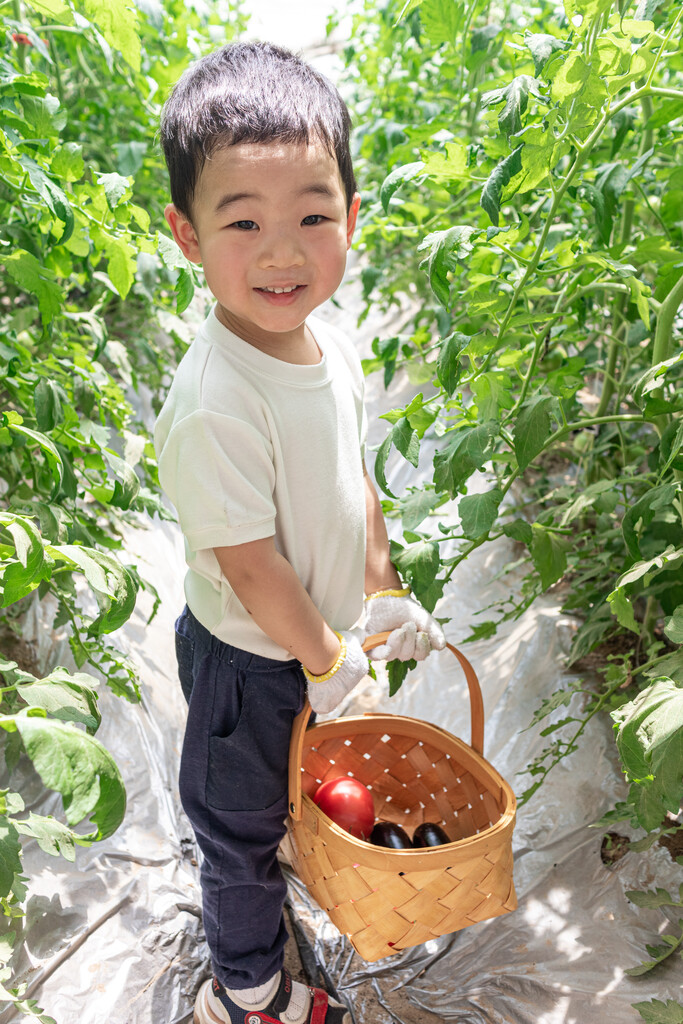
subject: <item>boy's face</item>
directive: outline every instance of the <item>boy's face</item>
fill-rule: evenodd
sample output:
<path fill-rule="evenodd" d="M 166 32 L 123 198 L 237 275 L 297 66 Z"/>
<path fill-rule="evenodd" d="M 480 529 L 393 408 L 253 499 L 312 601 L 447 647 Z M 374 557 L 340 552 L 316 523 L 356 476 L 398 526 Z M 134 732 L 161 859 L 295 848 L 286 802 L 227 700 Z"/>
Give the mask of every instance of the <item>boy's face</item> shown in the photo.
<path fill-rule="evenodd" d="M 165 213 L 175 239 L 188 259 L 202 264 L 208 285 L 217 302 L 217 315 L 224 324 L 248 342 L 269 352 L 303 340 L 305 317 L 332 295 L 342 280 L 361 198 L 355 195 L 348 215 L 345 194 L 336 160 L 320 142 L 307 144 L 247 143 L 217 149 L 203 166 L 194 198 L 192 224 L 170 204 Z"/>

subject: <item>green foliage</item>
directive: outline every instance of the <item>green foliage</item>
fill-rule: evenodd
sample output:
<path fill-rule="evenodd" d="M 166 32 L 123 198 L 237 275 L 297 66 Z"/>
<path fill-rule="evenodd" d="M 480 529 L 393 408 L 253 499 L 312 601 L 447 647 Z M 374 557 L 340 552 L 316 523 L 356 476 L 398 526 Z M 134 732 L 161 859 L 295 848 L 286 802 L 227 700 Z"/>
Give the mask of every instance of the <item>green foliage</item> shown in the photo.
<path fill-rule="evenodd" d="M 156 593 L 124 559 L 124 531 L 144 524 L 146 515 L 168 516 L 160 500 L 153 446 L 135 405 L 158 404 L 162 383 L 183 348 L 173 320 L 192 300 L 195 273 L 171 239 L 159 231 L 167 198 L 166 175 L 156 138 L 161 105 L 189 59 L 232 37 L 244 23 L 237 4 L 215 0 L 198 8 L 173 0 L 135 5 L 121 0 L 15 0 L 4 5 L 0 19 L 0 330 L 0 732 L 9 775 L 20 759 L 28 758 L 45 785 L 61 795 L 65 821 L 27 811 L 20 793 L 7 789 L 0 794 L 0 903 L 6 918 L 20 916 L 27 889 L 22 872 L 22 841 L 31 837 L 46 853 L 74 859 L 76 848 L 111 836 L 125 815 L 125 791 L 119 769 L 95 735 L 99 725 L 98 678 L 81 669 L 91 667 L 115 693 L 133 701 L 139 696 L 136 670 L 109 638 L 132 614 L 140 588 Z M 40 679 L 21 663 L 21 618 L 28 601 L 43 600 L 45 626 L 66 631 L 77 671 L 53 665 Z M 7 967 L 0 972 L 0 1000 L 13 1002 L 18 1011 L 49 1022 Z M 15 938 L 11 931 L 1 940 L 0 963 L 9 963 Z"/>
<path fill-rule="evenodd" d="M 668 813 L 677 814 L 683 799 L 683 690 L 668 678 L 658 678 L 635 698 L 612 712 L 615 723 L 617 745 L 626 774 L 631 783 L 632 799 L 638 820 L 648 831 L 656 829 Z"/>
<path fill-rule="evenodd" d="M 677 684 L 683 683 L 683 590 L 679 572 L 683 557 L 683 437 L 680 335 L 676 314 L 683 300 L 682 176 L 677 158 L 683 115 L 682 11 L 677 3 L 547 2 L 522 15 L 507 1 L 424 0 L 407 4 L 369 4 L 356 21 L 347 60 L 354 73 L 359 173 L 367 192 L 362 210 L 360 249 L 369 255 L 363 281 L 367 304 L 404 310 L 400 337 L 375 341 L 366 372 L 382 369 L 387 384 L 404 368 L 423 391 L 406 409 L 392 410 L 389 431 L 377 454 L 376 470 L 387 514 L 402 518 L 406 543 L 396 549 L 420 600 L 432 600 L 475 549 L 505 534 L 521 545 L 527 570 L 520 599 L 509 603 L 499 621 L 516 617 L 550 587 L 562 587 L 565 609 L 583 618 L 571 654 L 573 662 L 623 633 L 632 634 L 634 655 L 622 673 L 628 685 L 646 686 L 660 668 Z M 387 488 L 387 468 L 396 453 L 417 467 L 423 436 L 437 439 L 432 481 L 422 494 L 392 495 Z M 438 508 L 448 497 L 458 501 L 459 525 L 439 521 Z M 485 623 L 468 639 L 490 634 L 494 624 Z M 423 552 L 414 567 L 409 553 Z M 437 527 L 423 530 L 428 515 Z M 427 425 L 415 419 L 429 410 Z"/>
<path fill-rule="evenodd" d="M 661 943 L 646 947 L 650 959 L 625 971 L 629 975 L 637 977 L 648 973 L 675 954 L 683 958 L 683 931 L 676 935 L 667 933 L 660 935 Z M 679 911 L 683 910 L 683 885 L 680 885 L 678 898 L 671 896 L 667 890 L 658 887 L 655 891 L 630 891 L 626 893 L 629 900 L 637 906 L 652 909 L 667 909 Z M 641 1010 L 650 1004 L 635 1004 L 635 1008 L 639 1009 L 644 1019 L 679 1020 L 676 1016 L 647 1017 Z M 683 1012 L 683 1007 L 672 1001 L 667 1004 L 666 1013 Z M 678 928 L 683 930 L 683 919 L 678 920 Z M 659 1004 L 663 1011 L 665 1004 Z"/>
<path fill-rule="evenodd" d="M 531 782 L 521 800 L 529 799 L 555 765 L 578 750 L 592 717 L 612 712 L 630 793 L 613 815 L 646 829 L 645 845 L 668 833 L 666 812 L 677 812 L 681 800 L 680 697 L 683 680 L 683 425 L 681 319 L 683 300 L 683 174 L 679 163 L 683 129 L 683 9 L 677 0 L 547 0 L 524 10 L 509 0 L 415 0 L 367 4 L 353 25 L 353 45 L 346 54 L 355 101 L 358 173 L 365 192 L 359 224 L 366 309 L 396 310 L 401 328 L 392 339 L 375 339 L 365 372 L 383 372 L 386 386 L 402 371 L 422 388 L 417 405 L 391 411 L 390 428 L 378 452 L 376 472 L 386 514 L 402 520 L 403 542 L 394 545 L 398 566 L 429 608 L 475 550 L 503 536 L 515 542 L 514 564 L 526 571 L 519 592 L 474 627 L 466 641 L 492 637 L 501 622 L 517 618 L 551 587 L 579 623 L 569 660 L 576 665 L 589 655 L 602 665 L 597 682 L 572 684 L 545 700 L 535 716 L 549 742 L 529 767 Z M 404 458 L 417 467 L 425 436 L 436 450 L 430 482 L 394 496 L 386 486 L 391 460 Z M 678 1009 L 639 1003 L 644 1019 L 679 1020 Z M 457 519 L 439 517 L 446 500 L 457 501 Z M 430 412 L 430 424 L 419 430 L 414 409 Z"/>

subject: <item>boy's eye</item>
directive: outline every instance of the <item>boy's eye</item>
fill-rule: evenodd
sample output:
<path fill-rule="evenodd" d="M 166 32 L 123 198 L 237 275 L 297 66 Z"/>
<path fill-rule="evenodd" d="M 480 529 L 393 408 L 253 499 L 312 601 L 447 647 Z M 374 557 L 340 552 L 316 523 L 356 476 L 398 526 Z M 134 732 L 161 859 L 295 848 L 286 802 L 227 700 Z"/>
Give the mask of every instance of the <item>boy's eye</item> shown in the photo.
<path fill-rule="evenodd" d="M 323 215 L 309 215 L 302 220 L 302 224 L 306 226 L 314 226 L 320 223 L 326 219 Z"/>
<path fill-rule="evenodd" d="M 240 230 L 249 231 L 253 230 L 257 228 L 256 222 L 249 220 L 240 220 L 233 223 L 229 226 L 237 228 Z"/>

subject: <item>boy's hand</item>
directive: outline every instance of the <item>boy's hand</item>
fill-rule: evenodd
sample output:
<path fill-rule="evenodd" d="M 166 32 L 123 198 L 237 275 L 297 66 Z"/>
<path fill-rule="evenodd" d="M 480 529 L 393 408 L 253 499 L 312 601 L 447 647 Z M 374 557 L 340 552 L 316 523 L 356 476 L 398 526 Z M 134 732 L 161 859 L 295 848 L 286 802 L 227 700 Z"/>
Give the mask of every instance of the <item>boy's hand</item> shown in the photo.
<path fill-rule="evenodd" d="M 368 653 L 371 660 L 424 660 L 433 649 L 442 650 L 447 642 L 440 625 L 424 608 L 411 598 L 409 587 L 402 590 L 388 590 L 369 595 L 365 600 L 366 616 L 364 627 L 367 637 L 387 630 L 391 632 L 385 643 L 374 648 Z"/>
<path fill-rule="evenodd" d="M 360 642 L 352 632 L 337 633 L 340 640 L 340 651 L 336 662 L 328 672 L 319 676 L 313 675 L 302 665 L 308 684 L 308 698 L 314 712 L 323 714 L 333 711 L 348 693 L 368 674 L 369 664 Z"/>

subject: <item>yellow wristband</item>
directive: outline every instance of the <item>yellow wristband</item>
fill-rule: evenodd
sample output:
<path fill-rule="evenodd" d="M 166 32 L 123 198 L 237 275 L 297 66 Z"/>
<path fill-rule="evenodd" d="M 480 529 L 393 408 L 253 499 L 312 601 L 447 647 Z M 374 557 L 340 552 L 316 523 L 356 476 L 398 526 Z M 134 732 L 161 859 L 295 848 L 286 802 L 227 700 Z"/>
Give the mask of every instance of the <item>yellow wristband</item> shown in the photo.
<path fill-rule="evenodd" d="M 326 673 L 317 676 L 312 674 L 302 665 L 302 669 L 306 679 L 310 683 L 321 683 L 328 680 L 338 671 L 345 659 L 347 651 L 347 646 L 345 638 L 338 632 L 334 631 L 340 642 L 340 651 L 334 664 Z"/>
<path fill-rule="evenodd" d="M 401 589 L 385 589 L 374 592 L 366 597 L 365 600 L 368 601 L 380 597 L 405 597 L 411 595 L 411 589 L 408 587 Z"/>

